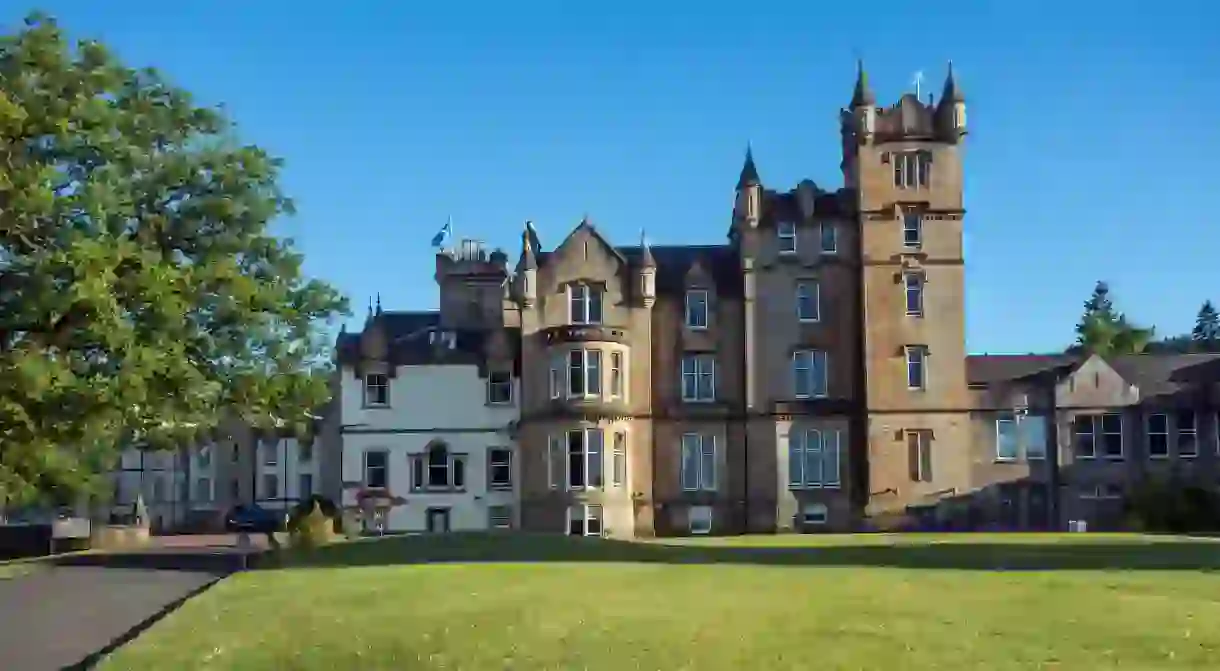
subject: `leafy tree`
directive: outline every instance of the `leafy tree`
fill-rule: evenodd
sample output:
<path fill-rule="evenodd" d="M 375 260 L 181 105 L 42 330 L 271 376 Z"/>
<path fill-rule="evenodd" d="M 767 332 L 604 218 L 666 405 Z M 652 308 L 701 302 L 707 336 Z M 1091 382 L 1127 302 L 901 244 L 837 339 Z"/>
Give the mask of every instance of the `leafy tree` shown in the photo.
<path fill-rule="evenodd" d="M 1191 338 L 1198 351 L 1210 352 L 1215 351 L 1220 344 L 1220 315 L 1210 300 L 1206 300 L 1202 305 L 1197 315 L 1195 324 L 1191 333 Z"/>
<path fill-rule="evenodd" d="M 1076 328 L 1077 342 L 1070 350 L 1109 356 L 1140 353 L 1146 350 L 1154 335 L 1154 329 L 1139 327 L 1130 322 L 1125 314 L 1116 311 L 1110 298 L 1108 284 L 1103 281 L 1098 281 L 1089 299 L 1084 303 L 1085 311 Z"/>
<path fill-rule="evenodd" d="M 209 431 L 230 411 L 257 426 L 288 423 L 300 433 L 309 429 L 306 411 L 326 401 L 328 348 L 320 327 L 347 309 L 344 299 L 329 285 L 302 277 L 300 253 L 268 232 L 269 221 L 293 208 L 276 184 L 281 163 L 256 146 L 237 144 L 229 122 L 217 110 L 200 107 L 155 70 L 127 68 L 97 41 L 69 45 L 54 19 L 35 13 L 14 34 L 0 34 L 0 498 L 21 501 L 85 490 L 114 463 L 121 445 L 139 444 L 154 449 L 174 446 Z"/>

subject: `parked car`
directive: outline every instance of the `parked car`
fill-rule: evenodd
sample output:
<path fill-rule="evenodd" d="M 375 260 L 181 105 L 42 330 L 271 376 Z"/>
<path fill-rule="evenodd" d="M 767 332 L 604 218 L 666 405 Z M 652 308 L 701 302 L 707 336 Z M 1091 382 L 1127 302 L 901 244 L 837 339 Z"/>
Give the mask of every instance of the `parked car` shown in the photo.
<path fill-rule="evenodd" d="M 225 523 L 226 530 L 230 532 L 263 533 L 268 533 L 285 530 L 288 514 L 281 512 L 268 510 L 256 505 L 243 505 L 233 507 L 226 516 Z"/>

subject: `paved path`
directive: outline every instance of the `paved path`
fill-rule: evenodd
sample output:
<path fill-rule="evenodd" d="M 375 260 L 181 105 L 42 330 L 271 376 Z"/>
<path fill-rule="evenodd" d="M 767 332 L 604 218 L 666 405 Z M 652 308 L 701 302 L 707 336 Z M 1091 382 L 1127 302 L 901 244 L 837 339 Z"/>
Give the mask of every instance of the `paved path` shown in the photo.
<path fill-rule="evenodd" d="M 145 551 L 111 555 L 88 555 L 66 558 L 63 564 L 11 579 L 0 580 L 0 669 L 7 671 L 56 671 L 61 669 L 86 668 L 97 661 L 98 654 L 125 640 L 167 609 L 241 567 L 241 558 L 234 548 L 215 545 L 209 547 L 187 544 L 165 543 Z"/>

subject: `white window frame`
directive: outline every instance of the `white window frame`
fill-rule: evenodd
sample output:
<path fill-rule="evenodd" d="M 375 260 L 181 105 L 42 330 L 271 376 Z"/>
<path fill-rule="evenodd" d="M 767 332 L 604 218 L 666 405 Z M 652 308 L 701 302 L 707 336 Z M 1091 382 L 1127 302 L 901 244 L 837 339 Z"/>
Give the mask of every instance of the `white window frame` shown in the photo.
<path fill-rule="evenodd" d="M 1112 460 L 1121 460 L 1125 458 L 1125 438 L 1124 433 L 1125 425 L 1125 421 L 1122 413 L 1103 413 L 1100 417 L 1101 440 L 1103 448 L 1103 457 Z M 1106 452 L 1107 436 L 1117 435 L 1119 439 L 1119 450 L 1118 454 L 1110 454 Z M 1118 432 L 1106 431 L 1105 423 L 1105 417 L 1118 417 Z"/>
<path fill-rule="evenodd" d="M 621 487 L 626 486 L 627 480 L 627 433 L 624 431 L 615 431 L 613 438 L 613 447 L 611 469 L 611 485 L 614 487 Z"/>
<path fill-rule="evenodd" d="M 198 476 L 195 482 L 195 500 L 201 502 L 211 502 L 215 499 L 214 484 L 214 479 L 209 476 Z"/>
<path fill-rule="evenodd" d="M 708 434 L 691 433 L 682 434 L 679 474 L 680 484 L 683 491 L 709 491 L 713 492 L 718 490 L 718 453 L 716 436 Z M 688 456 L 691 452 L 695 453 L 697 458 L 692 462 L 696 464 L 695 482 L 689 482 L 686 466 L 688 462 Z"/>
<path fill-rule="evenodd" d="M 609 386 L 609 396 L 612 398 L 626 398 L 626 365 L 625 367 L 626 356 L 624 352 L 620 351 L 611 351 L 609 372 L 610 377 Z"/>
<path fill-rule="evenodd" d="M 923 274 L 919 272 L 907 271 L 902 274 L 902 281 L 904 293 L 904 310 L 906 316 L 917 317 L 924 317 L 924 281 Z"/>
<path fill-rule="evenodd" d="M 1073 458 L 1084 459 L 1095 459 L 1100 458 L 1117 461 L 1125 458 L 1125 440 L 1123 435 L 1125 422 L 1122 413 L 1104 412 L 1106 413 L 1083 413 L 1073 416 Z M 1079 442 L 1079 437 L 1084 435 L 1091 436 L 1093 451 L 1092 455 L 1080 455 L 1078 450 Z M 1116 454 L 1108 454 L 1106 450 L 1107 436 L 1119 436 L 1120 453 Z M 1105 430 L 1105 417 L 1118 417 L 1119 428 L 1117 432 Z M 1086 433 L 1078 431 L 1077 423 L 1078 419 L 1089 419 L 1091 432 Z"/>
<path fill-rule="evenodd" d="M 488 448 L 487 453 L 488 468 L 487 473 L 487 486 L 489 490 L 500 491 L 511 491 L 513 487 L 513 456 L 511 448 L 503 446 L 493 446 Z M 494 476 L 498 468 L 507 474 L 507 480 L 498 482 Z M 497 459 L 497 452 L 505 455 L 503 459 Z"/>
<path fill-rule="evenodd" d="M 935 477 L 935 461 L 932 447 L 933 439 L 932 432 L 927 429 L 911 429 L 904 431 L 904 444 L 907 451 L 909 461 L 912 450 L 912 441 L 914 440 L 915 463 L 908 465 L 914 482 L 933 482 Z"/>
<path fill-rule="evenodd" d="M 790 431 L 788 438 L 788 489 L 793 490 L 818 489 L 836 489 L 841 486 L 842 464 L 842 434 L 839 430 L 811 428 L 800 429 L 793 427 Z M 811 463 L 817 465 L 816 477 L 808 471 Z M 834 467 L 828 470 L 827 466 L 832 463 Z"/>
<path fill-rule="evenodd" d="M 569 398 L 585 398 L 600 397 L 602 393 L 602 351 L 595 349 L 576 349 L 567 352 L 566 361 L 567 375 L 566 393 Z M 583 384 L 581 389 L 574 391 L 572 371 L 577 369 L 581 370 Z M 572 365 L 574 355 L 579 355 L 580 361 L 580 367 Z"/>
<path fill-rule="evenodd" d="M 1021 454 L 1020 424 L 1018 419 L 1013 413 L 1006 413 L 997 417 L 995 423 L 995 461 L 1005 463 L 1018 461 Z M 1008 456 L 1001 453 L 1001 425 L 1011 425 L 1013 438 L 1015 442 L 1015 450 L 1013 455 Z"/>
<path fill-rule="evenodd" d="M 782 255 L 789 255 L 797 253 L 797 226 L 795 222 L 789 221 L 781 221 L 777 224 L 776 235 L 778 253 Z"/>
<path fill-rule="evenodd" d="M 555 467 L 555 460 L 562 454 L 566 457 L 566 433 L 549 436 L 546 457 L 546 468 L 548 488 L 552 490 L 559 490 L 559 485 L 558 473 Z"/>
<path fill-rule="evenodd" d="M 825 350 L 806 349 L 793 351 L 792 364 L 794 397 L 798 399 L 805 399 L 826 398 L 828 394 L 828 379 L 829 355 Z M 798 382 L 804 375 L 809 383 L 809 393 L 802 394 Z M 819 380 L 814 376 L 819 366 L 815 365 L 820 358 L 821 379 Z M 817 383 L 820 382 L 820 389 Z"/>
<path fill-rule="evenodd" d="M 557 353 L 551 356 L 551 366 L 548 381 L 550 396 L 551 399 L 559 399 L 565 394 L 566 384 L 566 377 L 568 362 L 568 357 L 566 353 Z"/>
<path fill-rule="evenodd" d="M 923 232 L 923 218 L 919 213 L 911 212 L 903 213 L 902 224 L 902 245 L 905 249 L 914 250 L 922 248 L 924 239 Z M 908 236 L 911 232 L 914 236 Z"/>
<path fill-rule="evenodd" d="M 489 371 L 486 384 L 487 388 L 487 403 L 491 405 L 511 405 L 513 402 L 513 379 L 511 373 L 506 371 Z M 504 391 L 503 398 L 497 399 L 495 395 L 496 390 Z M 497 381 L 496 376 L 503 376 L 502 380 Z"/>
<path fill-rule="evenodd" d="M 687 515 L 688 519 L 688 532 L 692 535 L 706 535 L 710 534 L 712 529 L 714 512 L 711 506 L 703 505 L 694 505 L 688 507 Z"/>
<path fill-rule="evenodd" d="M 575 504 L 567 507 L 565 517 L 565 535 L 571 535 L 571 526 L 576 517 L 573 511 L 579 511 L 579 518 L 582 523 L 582 536 L 599 537 L 603 536 L 605 532 L 604 517 L 604 511 L 602 506 L 597 504 Z M 589 521 L 597 520 L 597 530 L 591 533 Z"/>
<path fill-rule="evenodd" d="M 362 481 L 365 487 L 378 487 L 380 488 L 389 486 L 389 450 L 380 448 L 366 450 L 363 454 L 362 461 Z M 372 480 L 369 476 L 371 469 L 369 462 L 369 457 L 374 454 L 381 454 L 384 458 L 384 463 L 379 468 L 382 474 L 383 485 L 375 485 L 371 484 Z"/>
<path fill-rule="evenodd" d="M 801 511 L 801 515 L 802 525 L 809 526 L 824 526 L 828 523 L 829 511 L 827 504 L 814 502 L 803 505 Z M 821 515 L 813 514 L 813 519 L 811 519 L 811 511 L 818 511 Z"/>
<path fill-rule="evenodd" d="M 681 398 L 684 403 L 710 403 L 715 402 L 717 397 L 716 360 L 714 354 L 702 353 L 683 354 L 680 365 L 680 390 Z M 700 384 L 705 379 L 710 379 L 710 395 L 705 396 L 700 391 L 705 388 Z M 687 379 L 693 380 L 693 394 L 688 394 Z"/>
<path fill-rule="evenodd" d="M 1171 452 L 1169 414 L 1162 412 L 1158 412 L 1145 415 L 1145 441 L 1148 458 L 1158 460 L 1169 459 Z M 1155 440 L 1160 440 L 1164 453 L 1154 454 L 1153 445 Z M 1161 431 L 1154 431 L 1154 421 L 1157 417 L 1163 426 Z"/>
<path fill-rule="evenodd" d="M 389 380 L 388 374 L 382 373 L 368 373 L 363 376 L 364 406 L 372 408 L 380 408 L 389 407 L 391 402 Z M 377 400 L 375 390 L 381 389 L 382 400 Z"/>
<path fill-rule="evenodd" d="M 1097 439 L 1099 416 L 1092 414 L 1076 414 L 1072 419 L 1071 433 L 1072 437 L 1072 451 L 1073 459 L 1081 459 L 1085 460 L 1096 459 L 1098 455 L 1097 444 Z M 1081 454 L 1081 437 L 1087 437 L 1092 448 L 1090 454 Z M 1088 420 L 1088 431 L 1081 431 L 1081 420 Z"/>
<path fill-rule="evenodd" d="M 907 388 L 911 391 L 926 391 L 929 385 L 928 372 L 928 364 L 929 351 L 927 345 L 905 345 L 904 350 L 904 357 L 906 370 Z M 917 369 L 918 376 L 914 375 Z"/>
<path fill-rule="evenodd" d="M 597 427 L 588 427 L 579 429 L 573 429 L 565 432 L 563 445 L 564 457 L 565 486 L 568 491 L 579 491 L 600 490 L 604 488 L 605 482 L 605 471 L 604 467 L 605 451 L 604 430 Z M 581 448 L 579 453 L 582 461 L 583 479 L 583 484 L 573 484 L 573 475 L 571 467 L 573 454 L 571 438 L 572 434 L 579 434 L 581 438 Z M 597 450 L 591 450 L 592 443 L 590 439 L 594 434 L 598 437 Z M 590 477 L 592 465 L 597 467 L 597 477 L 596 482 Z"/>
<path fill-rule="evenodd" d="M 600 325 L 604 319 L 604 292 L 598 287 L 585 283 L 577 283 L 568 286 L 568 304 L 569 322 L 573 325 Z"/>
<path fill-rule="evenodd" d="M 821 311 L 820 307 L 820 281 L 812 279 L 798 281 L 795 293 L 797 318 L 801 323 L 815 323 L 820 322 Z M 801 309 L 804 304 L 809 304 L 812 309 L 812 314 L 807 314 Z"/>
<path fill-rule="evenodd" d="M 685 292 L 684 303 L 684 323 L 687 328 L 693 330 L 708 330 L 710 323 L 710 292 L 705 289 L 689 289 Z M 701 304 L 702 311 L 700 323 L 700 313 L 698 309 Z"/>
<path fill-rule="evenodd" d="M 259 441 L 263 458 L 263 466 L 277 466 L 279 463 L 279 451 L 281 439 L 277 438 L 273 442 Z"/>
<path fill-rule="evenodd" d="M 1175 442 L 1175 451 L 1178 458 L 1187 459 L 1196 458 L 1199 454 L 1198 427 L 1199 413 L 1192 408 L 1178 409 L 1174 416 Z M 1189 442 L 1193 447 L 1193 451 L 1185 452 L 1181 449 L 1189 436 Z M 1190 417 L 1190 424 L 1189 428 L 1183 428 L 1184 422 L 1182 421 L 1184 417 Z"/>
<path fill-rule="evenodd" d="M 822 255 L 833 255 L 837 254 L 838 228 L 835 222 L 831 221 L 823 221 L 819 223 L 819 250 Z M 829 240 L 829 245 L 826 244 Z"/>
<path fill-rule="evenodd" d="M 280 490 L 279 473 L 267 472 L 262 474 L 262 480 L 261 482 L 263 495 L 261 498 L 266 501 L 278 500 L 282 498 Z M 274 486 L 269 486 L 269 483 L 274 483 Z"/>

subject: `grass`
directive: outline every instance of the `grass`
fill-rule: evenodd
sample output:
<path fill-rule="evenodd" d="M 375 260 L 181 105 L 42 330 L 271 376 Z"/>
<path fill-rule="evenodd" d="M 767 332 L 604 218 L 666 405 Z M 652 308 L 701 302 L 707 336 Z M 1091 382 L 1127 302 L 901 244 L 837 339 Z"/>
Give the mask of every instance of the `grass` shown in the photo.
<path fill-rule="evenodd" d="M 1082 534 L 1054 535 L 764 536 L 640 543 L 530 536 L 466 536 L 394 538 L 348 542 L 285 560 L 283 567 L 240 573 L 187 604 L 101 665 L 104 670 L 219 669 L 447 669 L 731 670 L 930 669 L 1220 669 L 1220 542 L 1175 538 Z"/>

